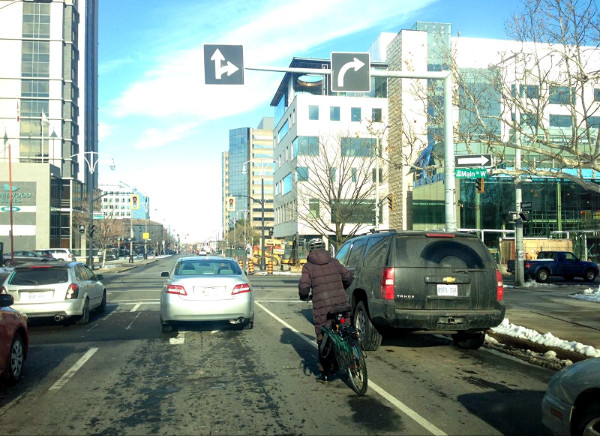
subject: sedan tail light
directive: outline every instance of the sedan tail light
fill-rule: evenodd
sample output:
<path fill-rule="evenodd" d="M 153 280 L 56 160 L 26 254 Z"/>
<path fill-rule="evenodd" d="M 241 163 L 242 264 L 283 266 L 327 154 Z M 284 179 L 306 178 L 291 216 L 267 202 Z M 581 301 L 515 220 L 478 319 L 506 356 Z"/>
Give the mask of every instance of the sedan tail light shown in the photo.
<path fill-rule="evenodd" d="M 382 270 L 380 286 L 381 298 L 389 300 L 394 300 L 394 287 L 395 277 L 394 268 L 387 267 Z"/>
<path fill-rule="evenodd" d="M 236 285 L 232 291 L 232 295 L 240 294 L 243 293 L 250 292 L 251 289 L 249 284 L 247 283 L 243 283 L 245 284 L 240 284 Z"/>
<path fill-rule="evenodd" d="M 75 283 L 71 283 L 68 288 L 66 294 L 65 298 L 68 299 L 77 299 L 78 297 L 79 286 Z"/>
<path fill-rule="evenodd" d="M 187 293 L 185 289 L 182 285 L 178 285 L 168 284 L 167 283 L 165 292 L 171 294 L 182 295 L 186 296 L 188 294 Z"/>
<path fill-rule="evenodd" d="M 0 294 L 6 294 L 8 293 L 6 288 L 3 286 L 1 286 L 0 289 Z"/>
<path fill-rule="evenodd" d="M 503 283 L 503 279 L 501 274 L 499 270 L 496 270 L 497 286 L 497 301 L 502 301 L 503 299 L 504 292 Z"/>

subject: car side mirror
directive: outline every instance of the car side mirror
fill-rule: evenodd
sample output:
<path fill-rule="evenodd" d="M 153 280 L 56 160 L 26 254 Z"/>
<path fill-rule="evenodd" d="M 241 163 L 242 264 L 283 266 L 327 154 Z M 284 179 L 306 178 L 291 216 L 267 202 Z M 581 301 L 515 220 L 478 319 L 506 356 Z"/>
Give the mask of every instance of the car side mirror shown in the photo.
<path fill-rule="evenodd" d="M 161 277 L 170 277 L 170 273 L 166 271 L 162 272 L 161 273 Z"/>
<path fill-rule="evenodd" d="M 8 294 L 0 294 L 0 307 L 8 307 L 14 304 L 14 298 L 12 295 Z"/>
<path fill-rule="evenodd" d="M 95 279 L 100 281 L 104 279 L 103 275 L 101 274 L 99 274 L 95 276 L 97 278 Z"/>

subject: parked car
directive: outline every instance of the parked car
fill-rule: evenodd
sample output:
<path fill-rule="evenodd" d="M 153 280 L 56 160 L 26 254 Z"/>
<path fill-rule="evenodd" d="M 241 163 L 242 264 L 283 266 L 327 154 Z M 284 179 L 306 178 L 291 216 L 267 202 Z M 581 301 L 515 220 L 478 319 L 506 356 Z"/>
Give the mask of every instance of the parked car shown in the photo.
<path fill-rule="evenodd" d="M 590 282 L 594 281 L 599 272 L 598 265 L 594 262 L 584 261 L 580 259 L 571 252 L 563 251 L 540 251 L 537 256 L 537 260 L 524 260 L 524 271 L 525 279 L 531 277 L 540 282 L 546 282 L 552 276 L 557 276 L 569 281 L 576 277 L 579 277 L 586 281 Z M 507 264 L 507 271 L 514 274 L 514 260 L 509 260 Z"/>
<path fill-rule="evenodd" d="M 172 331 L 174 321 L 228 321 L 232 324 L 236 324 L 243 328 L 252 329 L 254 318 L 254 302 L 252 289 L 246 276 L 235 259 L 209 256 L 194 256 L 178 258 L 171 272 L 162 272 L 160 276 L 168 278 L 162 290 L 160 300 L 160 318 L 163 332 Z"/>
<path fill-rule="evenodd" d="M 579 436 L 584 435 L 600 435 L 600 358 L 591 358 L 576 363 L 566 367 L 555 374 L 551 380 L 542 402 L 542 421 L 554 434 Z"/>
<path fill-rule="evenodd" d="M 14 255 L 12 257 L 10 252 L 3 254 L 3 264 L 6 268 L 11 266 L 12 259 L 14 259 L 14 265 L 19 265 L 24 263 L 37 262 L 44 262 L 49 260 L 49 258 L 41 255 L 33 251 L 25 250 L 18 251 L 14 251 Z"/>
<path fill-rule="evenodd" d="M 10 383 L 18 381 L 22 374 L 24 363 L 27 357 L 28 351 L 29 339 L 27 321 L 27 317 L 15 309 L 10 307 L 13 303 L 13 296 L 0 293 L 0 377 Z"/>
<path fill-rule="evenodd" d="M 38 255 L 46 258 L 49 260 L 57 260 L 49 250 L 32 250 Z"/>
<path fill-rule="evenodd" d="M 52 248 L 48 249 L 44 249 L 43 251 L 47 251 L 51 253 L 54 258 L 68 262 L 75 260 L 70 249 L 64 248 Z"/>
<path fill-rule="evenodd" d="M 451 333 L 455 345 L 461 348 L 476 349 L 483 344 L 486 330 L 500 324 L 504 318 L 505 308 L 503 301 L 503 281 L 494 259 L 485 245 L 474 235 L 459 233 L 407 231 L 403 232 L 385 231 L 352 238 L 339 248 L 336 258 L 353 272 L 356 278 L 347 291 L 353 309 L 353 322 L 362 333 L 361 339 L 366 350 L 376 350 L 381 343 L 383 334 L 397 329 L 431 331 Z"/>
<path fill-rule="evenodd" d="M 53 317 L 56 322 L 75 320 L 80 324 L 88 324 L 90 311 L 95 309 L 103 313 L 106 309 L 107 295 L 106 290 L 102 282 L 102 275 L 96 275 L 84 264 L 80 262 L 49 262 L 45 264 L 30 264 L 17 266 L 5 280 L 0 292 L 8 293 L 14 297 L 14 308 L 24 313 L 30 318 L 39 317 Z"/>

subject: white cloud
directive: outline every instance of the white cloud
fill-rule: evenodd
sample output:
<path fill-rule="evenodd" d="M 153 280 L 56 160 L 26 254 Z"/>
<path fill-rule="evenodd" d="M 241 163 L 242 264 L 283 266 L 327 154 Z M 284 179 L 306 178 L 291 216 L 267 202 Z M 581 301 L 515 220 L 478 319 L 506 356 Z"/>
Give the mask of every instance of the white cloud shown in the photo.
<path fill-rule="evenodd" d="M 194 134 L 194 130 L 198 125 L 198 123 L 185 123 L 172 125 L 165 128 L 150 128 L 144 131 L 139 140 L 134 146 L 134 148 L 139 149 L 155 148 L 167 145 L 189 137 Z"/>

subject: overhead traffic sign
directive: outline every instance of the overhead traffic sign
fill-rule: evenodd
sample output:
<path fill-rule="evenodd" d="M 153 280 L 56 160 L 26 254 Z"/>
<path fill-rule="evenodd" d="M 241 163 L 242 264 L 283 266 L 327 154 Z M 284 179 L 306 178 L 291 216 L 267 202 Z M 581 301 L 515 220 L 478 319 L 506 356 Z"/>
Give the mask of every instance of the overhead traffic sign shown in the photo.
<path fill-rule="evenodd" d="M 243 45 L 226 45 L 204 44 L 204 62 L 205 84 L 244 84 L 244 79 L 243 50 Z"/>
<path fill-rule="evenodd" d="M 369 92 L 371 89 L 370 64 L 370 53 L 331 52 L 331 66 L 332 72 L 331 89 L 335 92 Z"/>
<path fill-rule="evenodd" d="M 488 168 L 492 166 L 492 156 L 489 154 L 482 154 L 478 155 L 455 155 L 455 167 L 468 168 L 480 167 L 481 168 Z"/>

